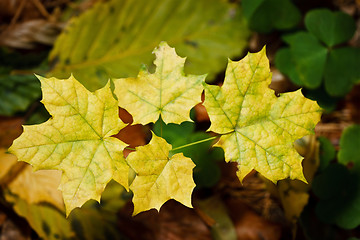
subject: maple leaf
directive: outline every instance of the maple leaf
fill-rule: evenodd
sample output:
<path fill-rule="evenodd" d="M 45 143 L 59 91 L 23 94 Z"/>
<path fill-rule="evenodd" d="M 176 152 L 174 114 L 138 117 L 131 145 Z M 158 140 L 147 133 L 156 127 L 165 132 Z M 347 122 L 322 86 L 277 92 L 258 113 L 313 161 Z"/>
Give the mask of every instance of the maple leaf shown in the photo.
<path fill-rule="evenodd" d="M 268 88 L 271 81 L 271 75 L 264 47 L 260 52 L 248 55 L 240 61 L 236 62 L 229 60 L 224 83 L 222 87 L 204 84 L 205 88 L 205 100 L 204 104 L 208 112 L 211 122 L 210 131 L 223 134 L 216 145 L 224 149 L 226 161 L 234 161 L 238 163 L 238 176 L 241 181 L 253 168 L 264 176 L 274 182 L 288 177 L 305 181 L 301 164 L 302 158 L 296 151 L 293 146 L 294 141 L 306 135 L 312 134 L 316 123 L 320 120 L 321 110 L 317 103 L 303 97 L 301 90 L 282 94 L 276 98 L 274 91 Z"/>
<path fill-rule="evenodd" d="M 134 118 L 134 124 L 145 124 L 158 121 L 160 115 L 165 123 L 175 123 L 179 124 L 185 121 L 192 121 L 188 115 L 192 107 L 201 102 L 201 93 L 203 89 L 202 83 L 207 75 L 191 75 L 185 76 L 183 71 L 185 59 L 177 55 L 174 48 L 170 48 L 164 41 L 154 51 L 156 58 L 154 62 L 156 69 L 155 73 L 151 74 L 145 69 L 141 69 L 137 78 L 123 78 L 114 80 L 115 86 L 115 93 L 119 100 L 119 106 L 126 109 Z"/>
<path fill-rule="evenodd" d="M 158 210 L 168 199 L 175 199 L 188 207 L 192 207 L 191 202 L 191 195 L 195 185 L 192 176 L 195 165 L 190 158 L 185 157 L 181 152 L 170 157 L 169 152 L 172 147 L 162 138 L 152 134 L 152 138 L 149 144 L 144 146 L 136 147 L 136 152 L 130 153 L 126 160 L 131 167 L 136 172 L 136 176 L 130 187 L 134 194 L 133 200 L 134 206 L 134 214 L 154 208 Z"/>
<path fill-rule="evenodd" d="M 98 201 L 107 183 L 113 178 L 128 189 L 128 172 L 129 168 L 123 157 L 122 150 L 126 144 L 111 136 L 119 132 L 125 125 L 118 117 L 118 102 L 113 98 L 109 83 L 103 88 L 91 93 L 72 76 L 66 80 L 38 77 L 41 82 L 43 95 L 42 102 L 52 116 L 47 122 L 38 125 L 24 126 L 24 131 L 20 137 L 16 139 L 9 150 L 17 156 L 19 160 L 30 163 L 36 169 L 53 169 L 62 170 L 61 183 L 59 189 L 62 190 L 67 216 L 75 207 L 79 207 L 89 199 L 94 199 Z"/>

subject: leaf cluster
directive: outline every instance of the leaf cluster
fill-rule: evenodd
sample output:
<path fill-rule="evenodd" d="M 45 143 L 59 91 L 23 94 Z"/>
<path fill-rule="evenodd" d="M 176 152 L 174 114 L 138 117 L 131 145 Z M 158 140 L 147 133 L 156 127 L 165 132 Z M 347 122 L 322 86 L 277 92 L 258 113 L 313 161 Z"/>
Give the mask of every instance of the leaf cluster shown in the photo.
<path fill-rule="evenodd" d="M 47 62 L 39 66 L 48 56 L 48 52 L 37 48 L 34 55 L 23 52 L 16 54 L 1 47 L 0 54 L 1 73 L 0 78 L 0 116 L 25 116 L 25 124 L 41 124 L 51 117 L 45 108 L 38 103 L 41 93 L 40 84 L 33 71 L 44 75 L 68 78 L 71 72 L 89 89 L 94 90 L 104 86 L 110 77 L 118 77 L 135 76 L 142 63 L 149 66 L 150 71 L 154 70 L 151 52 L 161 40 L 167 40 L 176 47 L 181 54 L 188 56 L 185 68 L 186 73 L 200 74 L 208 71 L 208 79 L 213 79 L 218 72 L 225 68 L 227 57 L 239 56 L 245 47 L 249 33 L 239 6 L 221 0 L 181 1 L 134 1 L 113 0 L 99 2 L 79 16 L 72 17 L 58 38 Z M 30 201 L 35 194 L 30 197 L 19 196 L 5 184 L 2 189 L 10 192 L 4 201 L 14 205 L 13 210 L 20 216 L 25 217 L 33 229 L 44 239 L 100 239 L 105 236 L 109 239 L 117 239 L 112 233 L 115 228 L 115 213 L 110 214 L 93 201 L 86 203 L 81 211 L 75 210 L 69 217 L 68 222 L 64 217 L 63 208 L 56 205 L 50 199 L 38 203 Z M 107 205 L 105 196 L 110 194 L 115 206 L 124 204 L 116 192 L 118 187 L 102 190 L 96 197 L 98 201 L 102 191 L 101 206 Z M 73 167 L 72 176 L 83 173 L 78 167 Z M 64 14 L 74 14 L 71 5 Z M 8 172 L 13 177 L 18 173 L 10 168 Z M 219 174 L 219 170 L 214 162 L 211 167 Z M 77 132 L 80 125 L 74 125 L 73 134 Z M 38 129 L 40 134 L 33 137 L 33 139 L 41 135 L 43 124 Z M 128 174 L 122 174 L 125 183 L 128 179 Z M 215 183 L 203 178 L 204 184 Z M 46 191 L 48 184 L 40 184 Z M 48 181 L 53 185 L 59 181 Z M 208 165 L 202 159 L 202 166 Z M 97 164 L 102 164 L 96 161 L 91 167 Z M 112 181 L 106 186 L 113 186 Z M 111 206 L 112 210 L 120 208 Z M 3 157 L 0 161 L 7 161 Z M 66 147 L 64 143 L 60 148 Z M 206 167 L 201 168 L 206 172 Z M 77 150 L 82 147 L 79 144 Z"/>
<path fill-rule="evenodd" d="M 90 92 L 72 76 L 66 80 L 38 77 L 42 83 L 43 98 L 42 102 L 53 117 L 41 125 L 25 126 L 23 134 L 15 141 L 10 149 L 20 160 L 28 162 L 38 169 L 54 169 L 63 171 L 60 187 L 63 193 L 67 215 L 75 208 L 81 206 L 89 199 L 100 200 L 100 196 L 108 182 L 113 179 L 133 192 L 134 214 L 153 208 L 159 209 L 168 199 L 174 199 L 191 208 L 191 194 L 195 186 L 192 175 L 194 163 L 182 153 L 172 152 L 173 147 L 160 136 L 153 135 L 149 144 L 139 147 L 125 159 L 122 152 L 126 144 L 112 136 L 126 126 L 118 117 L 118 106 L 126 109 L 133 116 L 133 124 L 142 124 L 155 123 L 160 117 L 166 123 L 180 123 L 191 120 L 189 114 L 192 107 L 201 102 L 201 93 L 205 88 L 205 99 L 204 103 L 211 121 L 210 131 L 221 135 L 216 146 L 223 148 L 225 153 L 225 160 L 237 162 L 239 167 L 238 174 L 240 181 L 251 171 L 255 169 L 274 182 L 288 177 L 305 181 L 301 165 L 302 157 L 293 149 L 293 141 L 311 133 L 320 118 L 321 110 L 316 103 L 303 97 L 300 91 L 275 96 L 274 91 L 267 87 L 272 79 L 264 49 L 258 53 L 248 55 L 242 60 L 238 62 L 229 61 L 224 83 L 222 87 L 204 83 L 205 75 L 184 75 L 185 59 L 178 56 L 173 48 L 162 42 L 154 51 L 156 58 L 154 62 L 156 69 L 153 73 L 142 67 L 137 77 L 114 79 L 116 100 L 110 88 L 110 83 L 95 92 Z M 128 181 L 129 169 L 133 169 L 137 175 L 130 185 Z"/>
<path fill-rule="evenodd" d="M 211 187 L 219 180 L 220 173 L 217 163 L 224 155 L 227 162 L 237 162 L 239 181 L 254 169 L 273 182 L 286 178 L 306 180 L 302 172 L 301 157 L 294 149 L 293 141 L 312 133 L 321 111 L 317 104 L 303 97 L 301 91 L 277 95 L 267 87 L 272 79 L 264 49 L 257 54 L 249 54 L 240 62 L 229 60 L 224 83 L 221 87 L 204 83 L 207 72 L 207 82 L 211 82 L 216 72 L 225 67 L 226 57 L 238 56 L 243 48 L 248 33 L 238 7 L 223 1 L 210 1 L 213 8 L 207 7 L 209 1 L 164 1 L 160 8 L 157 1 L 132 1 L 112 0 L 96 4 L 91 10 L 71 21 L 56 43 L 50 57 L 55 66 L 49 75 L 57 78 L 37 77 L 42 81 L 43 103 L 52 117 L 41 125 L 25 126 L 24 132 L 11 149 L 21 160 L 31 163 L 35 169 L 48 169 L 59 170 L 63 173 L 60 185 L 69 221 L 65 221 L 61 206 L 56 210 L 40 204 L 26 202 L 32 198 L 23 195 L 12 189 L 5 200 L 14 204 L 14 209 L 18 214 L 27 218 L 32 227 L 44 238 L 72 238 L 80 236 L 84 238 L 115 238 L 111 233 L 112 229 L 101 226 L 99 232 L 81 231 L 89 226 L 95 230 L 97 225 L 87 219 L 98 221 L 105 219 L 113 225 L 114 219 L 98 211 L 99 205 L 93 201 L 84 203 L 90 199 L 106 202 L 106 186 L 112 186 L 112 178 L 123 186 L 121 192 L 129 189 L 133 192 L 134 214 L 153 208 L 158 209 L 169 199 L 175 199 L 188 207 L 192 206 L 191 195 L 195 186 Z M 262 32 L 283 31 L 293 28 L 300 21 L 300 14 L 291 1 L 283 0 L 259 1 L 242 1 L 251 28 Z M 125 159 L 122 151 L 127 145 L 114 136 L 127 125 L 118 119 L 118 107 L 125 108 L 133 117 L 134 123 L 153 126 L 152 140 L 146 145 L 139 147 Z M 205 96 L 204 104 L 211 120 L 210 133 L 195 132 L 189 113 L 190 109 L 201 102 L 201 95 L 204 90 Z M 278 187 L 287 199 L 284 208 L 294 209 L 293 198 L 303 205 L 288 218 L 297 218 L 308 199 L 308 194 L 298 194 L 295 187 L 286 197 L 286 192 L 290 185 L 285 181 Z M 151 64 L 151 52 L 160 40 L 167 40 L 183 56 L 188 56 L 187 60 L 178 57 L 174 50 L 162 43 L 154 51 L 157 59 Z M 333 154 L 325 154 L 322 161 L 324 170 L 333 157 Z M 57 228 L 54 223 L 46 224 L 54 220 L 65 224 L 63 229 Z M 77 214 L 81 205 L 85 216 L 89 210 L 88 218 Z M 21 90 L 18 85 L 11 85 L 10 90 Z M 10 106 L 14 110 L 10 115 L 23 110 Z M 218 139 L 215 147 L 209 140 Z M 190 14 L 194 9 L 200 14 Z M 30 96 L 23 96 L 31 103 Z M 123 203 L 113 202 L 117 207 Z"/>
<path fill-rule="evenodd" d="M 283 39 L 289 46 L 281 49 L 277 52 L 275 60 L 276 65 L 280 71 L 287 75 L 294 84 L 310 89 L 309 96 L 313 96 L 323 106 L 327 107 L 331 106 L 331 98 L 335 98 L 342 97 L 348 93 L 354 84 L 358 83 L 360 79 L 360 71 L 358 65 L 360 61 L 360 49 L 358 48 L 343 46 L 353 35 L 355 31 L 355 22 L 350 16 L 342 12 L 333 12 L 327 9 L 317 9 L 309 11 L 305 17 L 305 24 L 307 31 L 301 31 L 290 34 L 284 36 Z M 322 88 L 326 91 L 321 94 Z"/>

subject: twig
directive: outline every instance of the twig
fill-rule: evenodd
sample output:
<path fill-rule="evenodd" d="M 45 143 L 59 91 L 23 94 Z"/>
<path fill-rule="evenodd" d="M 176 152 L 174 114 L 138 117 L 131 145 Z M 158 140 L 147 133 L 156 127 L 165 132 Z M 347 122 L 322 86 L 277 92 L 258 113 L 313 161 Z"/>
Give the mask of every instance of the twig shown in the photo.
<path fill-rule="evenodd" d="M 20 3 L 20 4 L 16 11 L 14 16 L 11 21 L 10 24 L 7 29 L 10 29 L 17 21 L 24 8 L 26 1 L 27 0 L 22 0 Z"/>
<path fill-rule="evenodd" d="M 39 11 L 45 18 L 49 19 L 51 16 L 43 5 L 39 0 L 31 0 L 32 2 Z"/>

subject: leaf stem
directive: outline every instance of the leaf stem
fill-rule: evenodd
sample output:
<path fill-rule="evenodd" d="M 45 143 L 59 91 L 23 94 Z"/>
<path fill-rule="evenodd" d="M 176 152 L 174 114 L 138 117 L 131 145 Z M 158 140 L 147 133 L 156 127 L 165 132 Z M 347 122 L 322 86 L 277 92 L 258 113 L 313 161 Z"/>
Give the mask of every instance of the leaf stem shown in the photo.
<path fill-rule="evenodd" d="M 125 147 L 125 149 L 131 150 L 135 151 L 136 149 L 135 148 Z"/>
<path fill-rule="evenodd" d="M 212 137 L 204 139 L 194 142 L 187 144 L 171 149 L 171 151 L 173 151 L 188 147 L 194 145 L 199 144 L 204 142 L 213 140 L 217 138 L 219 136 L 215 136 L 213 137 Z"/>
<path fill-rule="evenodd" d="M 214 136 L 209 138 L 204 139 L 194 142 L 187 144 L 171 149 L 170 151 L 174 151 L 188 147 L 190 147 L 190 146 L 198 144 L 209 141 L 216 139 L 216 138 L 220 136 Z M 125 147 L 125 149 L 136 151 L 136 149 L 135 148 Z"/>

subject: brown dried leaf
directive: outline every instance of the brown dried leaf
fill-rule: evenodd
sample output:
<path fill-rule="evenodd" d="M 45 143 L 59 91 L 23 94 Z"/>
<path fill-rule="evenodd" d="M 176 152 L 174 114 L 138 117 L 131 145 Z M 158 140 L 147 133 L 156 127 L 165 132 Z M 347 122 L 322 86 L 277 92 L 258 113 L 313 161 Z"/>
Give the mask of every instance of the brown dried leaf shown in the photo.
<path fill-rule="evenodd" d="M 39 44 L 48 45 L 52 45 L 56 39 L 57 35 L 61 32 L 63 25 L 62 23 L 54 23 L 41 19 L 34 19 L 36 20 L 31 20 L 21 23 L 16 24 L 2 32 L 0 36 L 0 45 L 15 48 L 26 49 L 30 49 L 35 48 Z"/>
<path fill-rule="evenodd" d="M 281 224 L 277 224 L 265 219 L 257 214 L 250 208 L 241 201 L 241 199 L 228 199 L 226 203 L 229 209 L 229 213 L 234 223 L 237 234 L 238 239 L 255 240 L 260 240 L 264 239 L 271 240 L 288 239 L 283 236 L 282 226 Z"/>

